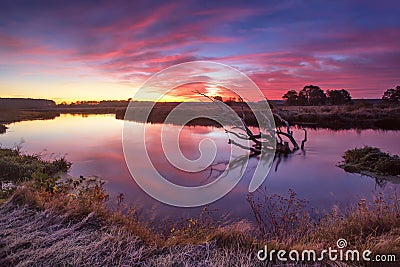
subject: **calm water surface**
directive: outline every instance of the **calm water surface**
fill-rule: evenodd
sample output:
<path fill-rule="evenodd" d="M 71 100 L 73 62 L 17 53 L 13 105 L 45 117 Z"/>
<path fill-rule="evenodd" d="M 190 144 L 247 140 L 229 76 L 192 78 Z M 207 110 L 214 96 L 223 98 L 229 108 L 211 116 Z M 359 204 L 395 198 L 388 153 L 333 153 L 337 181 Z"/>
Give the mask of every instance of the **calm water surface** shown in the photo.
<path fill-rule="evenodd" d="M 69 115 L 65 114 L 52 120 L 34 121 L 27 121 L 11 124 L 6 134 L 0 135 L 0 144 L 9 148 L 23 141 L 23 153 L 42 153 L 48 158 L 66 155 L 67 159 L 73 163 L 70 174 L 74 176 L 85 176 L 96 175 L 108 180 L 106 187 L 111 194 L 110 202 L 116 202 L 116 195 L 122 192 L 125 196 L 125 204 L 138 207 L 144 216 L 150 216 L 156 220 L 180 218 L 198 214 L 200 208 L 177 208 L 162 204 L 152 199 L 139 188 L 131 177 L 124 159 L 121 140 L 124 121 L 115 119 L 115 115 Z M 374 194 L 382 191 L 388 194 L 400 186 L 389 182 L 383 186 L 378 186 L 373 178 L 345 172 L 336 166 L 341 160 L 341 155 L 348 149 L 365 145 L 376 146 L 387 152 L 400 154 L 400 131 L 354 130 L 333 131 L 324 129 L 314 130 L 309 129 L 305 152 L 300 151 L 287 157 L 282 157 L 279 165 L 275 161 L 263 185 L 271 193 L 286 194 L 289 188 L 293 189 L 299 197 L 308 200 L 310 207 L 315 208 L 317 212 L 329 211 L 334 204 L 345 207 L 361 198 L 371 199 Z M 209 183 L 209 172 L 203 172 L 189 176 L 170 165 L 162 153 L 162 148 L 157 137 L 162 125 L 149 125 L 148 130 L 155 138 L 148 143 L 148 151 L 154 165 L 163 176 L 178 184 L 189 186 Z M 188 159 L 195 159 L 199 156 L 198 147 L 199 141 L 207 137 L 214 140 L 218 148 L 218 157 L 225 157 L 228 150 L 227 137 L 222 128 L 200 127 L 184 127 L 179 139 L 182 152 Z M 218 210 L 217 215 L 227 214 L 235 219 L 251 218 L 251 211 L 246 199 L 249 177 L 245 175 L 238 185 L 227 195 L 209 206 Z M 302 140 L 303 132 L 294 130 L 298 140 Z M 249 172 L 257 159 L 251 159 L 249 166 Z M 138 154 L 138 166 L 142 158 Z"/>

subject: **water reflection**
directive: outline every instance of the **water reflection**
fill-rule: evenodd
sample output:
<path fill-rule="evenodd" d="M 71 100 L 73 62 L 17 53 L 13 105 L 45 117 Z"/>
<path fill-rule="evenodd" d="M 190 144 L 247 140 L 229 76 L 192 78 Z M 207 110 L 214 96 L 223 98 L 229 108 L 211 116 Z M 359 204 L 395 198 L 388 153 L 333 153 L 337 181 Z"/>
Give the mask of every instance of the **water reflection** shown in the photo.
<path fill-rule="evenodd" d="M 46 158 L 64 155 L 74 163 L 70 171 L 71 176 L 80 176 L 98 175 L 108 180 L 107 188 L 112 194 L 111 201 L 117 202 L 116 196 L 122 192 L 125 196 L 124 204 L 135 205 L 143 209 L 143 214 L 153 214 L 157 218 L 177 218 L 197 214 L 200 208 L 181 208 L 171 207 L 160 203 L 143 193 L 130 176 L 123 157 L 121 135 L 124 121 L 115 119 L 114 115 L 90 115 L 86 117 L 66 115 L 62 115 L 54 120 L 42 121 L 28 121 L 11 124 L 6 134 L 0 135 L 0 143 L 4 146 L 12 146 L 24 139 L 23 152 L 30 153 L 47 152 Z M 309 205 L 320 211 L 330 210 L 333 205 L 345 206 L 362 198 L 371 198 L 374 192 L 391 192 L 400 186 L 389 182 L 382 188 L 376 185 L 374 179 L 360 175 L 347 173 L 335 166 L 341 161 L 341 154 L 348 149 L 365 145 L 376 146 L 391 153 L 400 154 L 399 131 L 355 130 L 332 131 L 324 129 L 308 131 L 308 140 L 304 154 L 301 150 L 293 154 L 276 160 L 263 185 L 270 193 L 286 194 L 289 187 L 298 193 L 298 197 L 309 200 Z M 156 133 L 160 130 L 161 125 L 153 124 L 147 129 L 154 134 L 154 140 L 149 142 L 150 156 L 154 165 L 171 181 L 183 185 L 190 186 L 208 183 L 214 176 L 210 176 L 210 169 L 189 176 L 168 163 L 162 152 Z M 218 150 L 216 161 L 224 161 L 230 148 L 223 129 L 210 127 L 185 127 L 179 139 L 182 152 L 187 158 L 196 159 L 199 155 L 198 142 L 205 137 L 211 138 L 216 142 Z M 251 211 L 246 199 L 250 175 L 258 159 L 253 157 L 249 162 L 245 176 L 229 194 L 210 205 L 219 210 L 219 214 L 227 213 L 236 218 L 251 218 Z M 304 132 L 294 129 L 294 137 L 302 137 Z M 142 156 L 138 155 L 138 163 Z"/>

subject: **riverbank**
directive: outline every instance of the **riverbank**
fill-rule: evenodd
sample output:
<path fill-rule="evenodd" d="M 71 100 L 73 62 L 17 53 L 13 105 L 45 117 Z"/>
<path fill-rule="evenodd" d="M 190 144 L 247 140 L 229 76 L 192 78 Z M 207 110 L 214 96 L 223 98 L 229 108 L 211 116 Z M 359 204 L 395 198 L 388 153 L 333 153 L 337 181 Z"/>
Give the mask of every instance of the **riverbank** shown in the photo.
<path fill-rule="evenodd" d="M 180 224 L 167 226 L 168 231 L 161 233 L 155 231 L 135 216 L 134 211 L 123 213 L 119 210 L 111 210 L 105 207 L 103 192 L 98 186 L 77 195 L 33 190 L 28 185 L 17 190 L 9 201 L 0 207 L 0 264 L 5 266 L 48 265 L 96 266 L 100 265 L 127 266 L 137 265 L 144 266 L 199 266 L 260 266 L 261 262 L 257 258 L 257 252 L 267 244 L 269 251 L 282 249 L 288 251 L 295 249 L 301 253 L 304 249 L 315 250 L 319 256 L 323 249 L 337 249 L 336 241 L 342 237 L 349 243 L 345 249 L 372 250 L 371 258 L 378 254 L 392 255 L 398 260 L 400 256 L 400 246 L 398 237 L 400 233 L 398 206 L 388 206 L 381 198 L 375 205 L 361 200 L 357 208 L 352 210 L 345 218 L 339 215 L 337 210 L 326 216 L 317 224 L 301 224 L 294 229 L 287 228 L 288 234 L 270 231 L 270 236 L 265 238 L 246 221 L 220 225 L 202 220 L 201 216 L 194 218 L 189 218 Z M 329 266 L 337 264 L 327 258 L 320 263 Z M 290 217 L 282 218 L 277 215 L 281 220 L 282 226 L 291 221 Z M 368 266 L 368 262 L 362 261 L 351 264 Z M 283 262 L 273 261 L 279 266 Z M 303 263 L 313 264 L 311 260 Z"/>
<path fill-rule="evenodd" d="M 338 129 L 371 129 L 400 130 L 400 108 L 398 105 L 376 104 L 364 105 L 362 102 L 351 105 L 335 106 L 292 106 L 272 105 L 272 112 L 276 113 L 286 120 L 292 125 L 297 125 L 301 127 Z M 70 107 L 35 110 L 2 109 L 0 113 L 0 124 L 7 124 L 25 120 L 48 119 L 53 119 L 61 114 L 115 114 L 117 119 L 124 119 L 126 114 L 126 109 L 119 107 Z M 164 122 L 167 116 L 179 103 L 171 102 L 157 103 L 153 108 L 147 121 L 151 123 L 160 123 Z M 144 102 L 137 102 L 132 110 L 125 119 L 139 122 L 143 122 L 143 114 L 152 103 Z M 185 114 L 193 114 L 194 117 L 198 115 L 217 114 L 222 111 L 204 108 L 204 103 L 193 103 L 192 106 L 188 105 L 183 109 L 186 109 Z M 251 111 L 245 106 L 243 110 L 240 103 L 229 103 L 230 107 L 241 117 L 244 112 L 246 123 L 250 126 L 257 126 L 257 122 Z M 217 122 L 204 118 L 198 118 L 188 123 L 188 125 L 211 126 L 218 126 Z M 281 121 L 275 120 L 276 125 L 280 125 Z"/>
<path fill-rule="evenodd" d="M 5 133 L 7 129 L 7 124 L 23 121 L 40 120 L 50 120 L 54 119 L 62 114 L 115 114 L 118 108 L 79 108 L 61 109 L 57 108 L 47 109 L 4 109 L 0 108 L 0 134 Z"/>
<path fill-rule="evenodd" d="M 371 105 L 365 106 L 361 104 L 353 104 L 355 105 L 333 106 L 272 106 L 272 112 L 278 114 L 292 125 L 297 125 L 301 127 L 318 128 L 326 128 L 338 130 L 341 129 L 371 129 L 400 130 L 400 107 L 393 105 Z M 157 103 L 153 108 L 147 121 L 151 123 L 161 123 L 165 120 L 167 116 L 179 103 Z M 143 122 L 143 113 L 146 109 L 146 105 L 151 105 L 148 103 L 138 103 L 125 118 L 126 113 L 125 109 L 120 109 L 116 111 L 116 118 Z M 257 122 L 249 108 L 245 106 L 243 110 L 240 103 L 231 103 L 230 106 L 240 117 L 244 112 L 246 123 L 251 126 L 257 126 Z M 184 107 L 184 114 L 202 115 L 203 116 L 208 113 L 218 114 L 219 110 L 206 110 L 205 114 L 202 109 L 196 107 L 200 104 L 193 104 L 192 108 L 190 105 Z M 216 126 L 215 122 L 201 118 L 189 122 L 194 125 Z M 281 121 L 275 119 L 275 125 L 282 125 Z"/>
<path fill-rule="evenodd" d="M 354 105 L 332 106 L 278 106 L 273 109 L 273 111 L 279 114 L 290 123 L 305 127 L 325 128 L 336 129 L 373 129 L 396 130 L 400 130 L 400 107 L 395 105 L 370 105 L 366 106 L 359 104 L 352 104 Z"/>
<path fill-rule="evenodd" d="M 21 121 L 34 120 L 42 120 L 53 119 L 59 116 L 61 112 L 55 111 L 33 110 L 11 109 L 0 109 L 0 124 L 8 124 Z"/>
<path fill-rule="evenodd" d="M 256 266 L 261 264 L 257 257 L 257 252 L 267 244 L 269 249 L 300 250 L 312 249 L 319 253 L 324 249 L 337 248 L 336 241 L 343 237 L 348 243 L 346 249 L 371 250 L 373 254 L 388 254 L 400 259 L 400 202 L 398 197 L 378 195 L 372 203 L 362 200 L 353 207 L 334 207 L 331 213 L 312 219 L 310 215 L 311 209 L 290 190 L 288 196 L 277 196 L 262 190 L 248 196 L 248 201 L 256 219 L 256 225 L 243 221 L 228 222 L 212 220 L 207 207 L 197 216 L 181 220 L 164 226 L 163 231 L 157 230 L 140 217 L 140 211 L 133 209 L 124 210 L 122 204 L 112 209 L 108 203 L 113 200 L 103 188 L 101 180 L 87 185 L 84 177 L 74 180 L 66 180 L 62 182 L 56 178 L 59 174 L 51 175 L 42 172 L 43 167 L 54 162 L 43 161 L 36 155 L 37 162 L 31 170 L 36 174 L 27 177 L 27 181 L 18 184 L 12 195 L 0 208 L 0 265 L 104 265 L 175 266 L 179 265 L 230 266 Z M 336 265 L 326 258 L 323 263 L 329 265 Z M 368 262 L 356 262 L 355 265 L 368 265 Z M 4 176 L 4 169 L 11 170 L 6 166 L 0 173 L 0 177 Z M 13 169 L 19 167 L 12 163 Z M 4 154 L 13 153 L 8 150 Z M 10 160 L 4 160 L 4 165 Z M 60 171 L 66 170 L 63 166 Z"/>

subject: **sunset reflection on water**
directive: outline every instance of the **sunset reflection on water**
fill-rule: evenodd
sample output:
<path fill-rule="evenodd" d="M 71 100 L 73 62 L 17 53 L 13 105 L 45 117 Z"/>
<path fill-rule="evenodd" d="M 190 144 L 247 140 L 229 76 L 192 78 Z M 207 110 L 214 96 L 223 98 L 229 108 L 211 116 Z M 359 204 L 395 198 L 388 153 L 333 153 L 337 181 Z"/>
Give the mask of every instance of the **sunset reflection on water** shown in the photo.
<path fill-rule="evenodd" d="M 51 120 L 27 121 L 11 124 L 6 134 L 0 135 L 1 146 L 14 146 L 23 140 L 22 149 L 23 153 L 42 153 L 46 159 L 65 155 L 73 164 L 69 173 L 74 176 L 85 176 L 96 175 L 108 180 L 106 187 L 111 194 L 110 203 L 117 203 L 116 195 L 122 192 L 125 196 L 125 205 L 141 207 L 143 216 L 151 215 L 160 220 L 167 218 L 177 218 L 197 214 L 201 208 L 178 208 L 159 203 L 147 195 L 139 188 L 131 177 L 125 162 L 122 149 L 122 132 L 124 121 L 115 119 L 115 115 L 93 115 L 83 116 L 66 114 Z M 320 212 L 330 210 L 333 205 L 345 206 L 362 198 L 371 198 L 373 193 L 383 191 L 389 193 L 400 186 L 388 182 L 384 188 L 377 186 L 372 178 L 344 172 L 336 166 L 341 160 L 341 156 L 347 149 L 367 145 L 380 147 L 384 151 L 400 154 L 399 131 L 355 130 L 332 131 L 325 129 L 313 130 L 309 128 L 305 152 L 299 151 L 287 157 L 282 157 L 277 168 L 275 162 L 263 185 L 271 193 L 286 194 L 289 188 L 298 193 L 298 197 L 308 200 L 310 205 Z M 171 165 L 163 155 L 159 134 L 162 124 L 147 125 L 149 139 L 147 145 L 149 155 L 154 165 L 167 179 L 180 185 L 193 186 L 211 182 L 210 173 L 206 171 L 189 175 Z M 182 153 L 189 159 L 196 159 L 199 155 L 198 145 L 200 140 L 206 137 L 214 140 L 218 147 L 217 161 L 229 156 L 229 147 L 227 136 L 222 128 L 193 126 L 183 128 L 179 138 Z M 257 159 L 251 159 L 245 176 L 230 193 L 209 206 L 218 209 L 218 215 L 228 214 L 233 218 L 251 218 L 251 211 L 246 199 L 249 177 Z M 294 135 L 302 139 L 302 131 L 295 129 Z M 142 155 L 138 155 L 138 167 L 145 167 L 140 165 Z M 171 125 L 167 127 L 178 127 Z"/>

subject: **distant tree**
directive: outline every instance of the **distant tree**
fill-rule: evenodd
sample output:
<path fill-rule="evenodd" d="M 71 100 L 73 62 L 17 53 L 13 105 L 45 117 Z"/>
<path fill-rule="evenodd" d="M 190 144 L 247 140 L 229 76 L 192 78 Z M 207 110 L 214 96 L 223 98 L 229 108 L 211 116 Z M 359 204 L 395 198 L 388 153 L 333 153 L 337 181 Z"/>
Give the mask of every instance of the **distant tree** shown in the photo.
<path fill-rule="evenodd" d="M 388 102 L 395 103 L 400 103 L 400 85 L 395 88 L 397 89 L 390 88 L 392 89 L 387 89 L 384 93 L 382 99 Z"/>
<path fill-rule="evenodd" d="M 298 95 L 297 101 L 299 106 L 300 105 L 302 106 L 305 105 L 309 105 L 308 100 L 308 99 L 305 93 L 303 93 L 300 91 Z"/>
<path fill-rule="evenodd" d="M 290 90 L 282 96 L 282 99 L 284 99 L 286 105 L 298 105 L 298 93 L 294 90 Z"/>
<path fill-rule="evenodd" d="M 326 103 L 326 96 L 324 92 L 319 86 L 309 85 L 303 88 L 299 93 L 298 98 L 299 104 L 305 105 L 322 105 Z"/>
<path fill-rule="evenodd" d="M 225 103 L 232 103 L 241 102 L 240 99 L 240 98 L 233 97 L 229 97 L 229 98 L 225 100 Z"/>
<path fill-rule="evenodd" d="M 350 94 L 347 90 L 343 89 L 341 90 L 328 90 L 327 93 L 327 100 L 330 104 L 335 105 L 340 105 L 347 104 L 352 102 L 352 99 Z"/>
<path fill-rule="evenodd" d="M 41 99 L 21 98 L 0 98 L 0 106 L 1 108 L 22 109 L 43 109 L 52 108 L 56 107 L 56 103 L 52 100 Z"/>
<path fill-rule="evenodd" d="M 222 102 L 223 100 L 222 96 L 215 96 L 213 97 L 216 101 L 217 100 Z"/>

